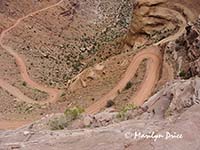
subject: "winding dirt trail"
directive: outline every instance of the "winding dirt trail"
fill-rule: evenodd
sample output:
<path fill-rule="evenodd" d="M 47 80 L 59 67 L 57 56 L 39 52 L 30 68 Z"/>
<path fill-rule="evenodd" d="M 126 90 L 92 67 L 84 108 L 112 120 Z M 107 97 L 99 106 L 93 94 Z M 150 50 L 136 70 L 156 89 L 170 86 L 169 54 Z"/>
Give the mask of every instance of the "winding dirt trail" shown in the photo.
<path fill-rule="evenodd" d="M 106 103 L 110 100 L 114 100 L 114 98 L 118 96 L 125 87 L 129 81 L 133 78 L 136 73 L 137 69 L 141 63 L 144 59 L 148 59 L 146 72 L 145 75 L 144 79 L 142 83 L 138 89 L 135 95 L 132 96 L 129 102 L 134 104 L 138 106 L 142 105 L 149 97 L 153 91 L 159 79 L 160 71 L 162 63 L 162 56 L 160 52 L 159 45 L 175 40 L 179 37 L 184 33 L 187 22 L 185 18 L 178 12 L 177 11 L 162 7 L 161 7 L 157 9 L 160 9 L 161 15 L 165 16 L 168 13 L 173 14 L 180 22 L 181 20 L 181 24 L 178 31 L 173 35 L 171 35 L 160 41 L 156 43 L 155 43 L 153 47 L 149 47 L 140 52 L 136 55 L 135 55 L 124 76 L 114 88 L 107 94 L 95 103 L 87 108 L 86 110 L 86 114 L 94 114 L 98 112 L 103 108 L 105 107 Z"/>
<path fill-rule="evenodd" d="M 86 113 L 91 114 L 93 114 L 99 111 L 100 111 L 101 108 L 104 108 L 108 100 L 112 100 L 124 89 L 127 84 L 134 76 L 139 66 L 144 59 L 148 59 L 148 63 L 147 61 L 148 67 L 147 71 L 148 70 L 145 75 L 145 79 L 140 89 L 140 92 L 138 92 L 137 98 L 140 100 L 136 102 L 139 104 L 141 99 L 146 99 L 151 93 L 154 88 L 156 80 L 157 81 L 158 80 L 160 68 L 161 66 L 162 58 L 159 47 L 155 46 L 153 47 L 149 47 L 147 48 L 135 55 L 128 68 L 124 75 L 123 79 L 107 94 L 95 103 L 88 108 L 86 109 Z M 147 88 L 143 89 L 143 87 L 144 86 Z M 142 92 L 142 96 L 141 94 Z"/>
<path fill-rule="evenodd" d="M 171 10 L 167 8 L 160 7 L 161 10 L 159 10 L 164 12 L 162 13 L 166 13 L 169 12 L 173 14 L 178 20 L 182 22 L 180 26 L 179 25 L 179 30 L 173 35 L 171 35 L 160 41 L 154 44 L 152 44 L 157 46 L 168 42 L 173 41 L 175 40 L 183 34 L 185 30 L 186 25 L 187 27 L 187 22 L 185 18 L 178 12 L 174 10 Z"/>
<path fill-rule="evenodd" d="M 36 14 L 47 10 L 51 8 L 55 7 L 59 5 L 64 1 L 62 0 L 57 3 L 42 9 L 38 10 L 27 15 L 23 17 L 18 19 L 15 24 L 2 32 L 0 36 L 0 46 L 3 48 L 11 55 L 16 59 L 16 62 L 19 68 L 22 78 L 28 85 L 41 91 L 45 92 L 49 94 L 49 98 L 43 102 L 38 102 L 24 95 L 20 90 L 13 86 L 0 79 L 0 86 L 16 97 L 19 101 L 24 101 L 30 103 L 40 103 L 38 104 L 51 103 L 56 102 L 62 91 L 54 88 L 50 88 L 46 86 L 39 84 L 32 80 L 28 74 L 26 66 L 24 61 L 17 52 L 10 47 L 3 43 L 3 40 L 7 33 L 13 29 L 18 25 L 25 19 Z"/>

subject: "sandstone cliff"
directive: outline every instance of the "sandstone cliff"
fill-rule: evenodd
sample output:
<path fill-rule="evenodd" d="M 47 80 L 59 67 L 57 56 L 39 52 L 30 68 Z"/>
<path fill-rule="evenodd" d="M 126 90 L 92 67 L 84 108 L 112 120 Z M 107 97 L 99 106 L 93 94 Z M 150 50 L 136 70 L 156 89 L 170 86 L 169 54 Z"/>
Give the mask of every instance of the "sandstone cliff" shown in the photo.
<path fill-rule="evenodd" d="M 127 36 L 126 35 L 125 44 L 126 44 L 131 47 L 138 44 L 143 44 L 147 42 L 146 44 L 157 41 L 166 37 L 180 28 L 181 24 L 183 23 L 180 18 L 180 15 L 184 16 L 184 18 L 188 21 L 193 21 L 198 17 L 199 11 L 198 7 L 200 6 L 200 2 L 195 0 L 187 1 L 178 0 L 174 1 L 170 0 L 136 0 L 134 4 L 134 9 L 132 15 L 132 22 L 130 25 L 130 29 Z"/>

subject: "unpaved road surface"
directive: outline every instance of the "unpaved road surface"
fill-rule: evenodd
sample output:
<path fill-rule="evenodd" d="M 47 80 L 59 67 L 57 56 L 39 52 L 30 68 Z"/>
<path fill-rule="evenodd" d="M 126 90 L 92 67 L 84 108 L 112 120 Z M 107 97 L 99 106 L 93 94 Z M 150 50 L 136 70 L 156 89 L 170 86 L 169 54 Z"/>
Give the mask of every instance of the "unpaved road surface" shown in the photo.
<path fill-rule="evenodd" d="M 16 121 L 4 120 L 0 120 L 0 130 L 3 129 L 8 129 L 6 130 L 10 129 L 9 130 L 15 129 L 29 123 L 30 123 L 32 122 L 22 121 Z"/>

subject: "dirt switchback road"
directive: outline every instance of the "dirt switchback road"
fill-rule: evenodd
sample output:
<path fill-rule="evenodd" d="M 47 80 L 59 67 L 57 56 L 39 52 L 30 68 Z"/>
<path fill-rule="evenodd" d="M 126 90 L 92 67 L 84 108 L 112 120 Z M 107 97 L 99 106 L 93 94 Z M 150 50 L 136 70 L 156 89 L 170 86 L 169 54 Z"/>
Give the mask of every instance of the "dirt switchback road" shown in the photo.
<path fill-rule="evenodd" d="M 107 94 L 95 103 L 87 108 L 86 111 L 87 114 L 92 114 L 97 112 L 100 111 L 101 108 L 105 107 L 106 104 L 108 100 L 112 100 L 124 89 L 127 84 L 135 75 L 139 66 L 144 59 L 148 59 L 147 66 L 148 67 L 147 71 L 145 75 L 145 78 L 142 85 L 137 93 L 136 100 L 135 102 L 135 98 L 130 101 L 133 102 L 139 105 L 144 102 L 145 99 L 149 97 L 151 93 L 154 88 L 159 76 L 159 73 L 162 62 L 162 58 L 159 47 L 155 46 L 151 47 L 149 47 L 140 52 L 134 56 L 132 61 L 124 75 L 124 76 L 117 85 Z"/>

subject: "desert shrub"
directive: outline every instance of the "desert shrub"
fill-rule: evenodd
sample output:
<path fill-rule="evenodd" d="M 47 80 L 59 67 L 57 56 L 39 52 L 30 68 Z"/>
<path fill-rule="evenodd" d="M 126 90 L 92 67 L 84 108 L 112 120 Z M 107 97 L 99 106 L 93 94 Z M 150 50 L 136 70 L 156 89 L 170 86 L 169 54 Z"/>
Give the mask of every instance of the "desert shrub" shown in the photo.
<path fill-rule="evenodd" d="M 55 119 L 50 120 L 48 124 L 51 130 L 62 130 L 67 127 L 68 123 L 68 122 L 67 118 L 63 115 L 62 116 L 54 118 Z"/>
<path fill-rule="evenodd" d="M 168 108 L 165 112 L 164 116 L 167 117 L 174 115 L 173 114 L 172 110 L 171 110 Z"/>
<path fill-rule="evenodd" d="M 75 108 L 70 108 L 65 110 L 64 115 L 62 115 L 58 117 L 54 118 L 48 122 L 48 126 L 49 126 L 51 130 L 62 130 L 68 126 L 72 121 L 78 118 L 81 114 L 81 113 L 85 112 L 83 111 L 85 110 L 79 107 L 73 107 Z"/>
<path fill-rule="evenodd" d="M 117 116 L 117 118 L 122 119 L 120 120 L 125 120 L 127 112 L 133 110 L 134 110 L 138 107 L 133 104 L 129 104 L 127 105 L 121 109 Z"/>
<path fill-rule="evenodd" d="M 70 121 L 77 119 L 81 114 L 82 113 L 84 112 L 84 109 L 79 107 L 76 107 L 72 108 L 66 109 L 64 113 L 66 118 Z"/>
<path fill-rule="evenodd" d="M 63 92 L 61 95 L 61 97 L 67 96 L 65 95 L 67 94 Z"/>
<path fill-rule="evenodd" d="M 133 83 L 129 81 L 126 85 L 124 89 L 126 90 L 130 89 L 133 85 Z"/>
<path fill-rule="evenodd" d="M 27 83 L 25 81 L 21 84 L 24 86 L 27 86 Z"/>
<path fill-rule="evenodd" d="M 179 74 L 180 77 L 185 77 L 186 75 L 185 71 L 181 71 Z"/>
<path fill-rule="evenodd" d="M 108 101 L 107 102 L 106 107 L 108 108 L 113 106 L 115 104 L 114 101 L 110 100 Z"/>

